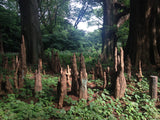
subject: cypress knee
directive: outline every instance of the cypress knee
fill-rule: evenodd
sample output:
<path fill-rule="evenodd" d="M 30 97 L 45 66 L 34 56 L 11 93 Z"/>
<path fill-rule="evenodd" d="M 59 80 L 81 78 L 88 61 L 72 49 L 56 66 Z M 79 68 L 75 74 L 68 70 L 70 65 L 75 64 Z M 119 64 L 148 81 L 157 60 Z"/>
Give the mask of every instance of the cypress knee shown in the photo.
<path fill-rule="evenodd" d="M 66 75 L 66 69 L 63 70 L 63 68 L 61 68 L 61 72 L 60 85 L 60 92 L 58 104 L 58 108 L 62 108 L 63 106 L 63 104 L 64 98 L 67 93 L 67 88 Z"/>
<path fill-rule="evenodd" d="M 124 49 L 120 48 L 120 63 L 118 64 L 117 71 L 116 85 L 115 92 L 115 97 L 118 98 L 122 98 L 124 95 L 126 87 L 126 82 L 124 74 L 124 57 L 123 50 Z"/>
<path fill-rule="evenodd" d="M 85 64 L 84 57 L 81 53 L 80 58 L 80 89 L 79 98 L 82 99 L 87 99 L 87 81 L 88 81 L 86 69 Z"/>
<path fill-rule="evenodd" d="M 71 90 L 72 94 L 76 95 L 76 97 L 79 93 L 79 87 L 78 76 L 77 63 L 76 59 L 76 55 L 74 54 L 72 58 L 72 67 L 71 71 L 72 77 L 72 85 Z"/>

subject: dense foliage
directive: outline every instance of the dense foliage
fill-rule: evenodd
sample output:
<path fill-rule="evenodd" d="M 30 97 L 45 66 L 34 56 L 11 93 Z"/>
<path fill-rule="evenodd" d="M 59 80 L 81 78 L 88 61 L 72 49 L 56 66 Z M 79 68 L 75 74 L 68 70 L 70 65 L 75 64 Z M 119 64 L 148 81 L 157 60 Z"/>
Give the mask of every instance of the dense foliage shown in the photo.
<path fill-rule="evenodd" d="M 21 32 L 20 27 L 21 29 L 20 24 L 20 20 L 18 15 L 16 11 L 16 10 L 10 8 L 15 7 L 16 4 L 15 3 L 9 4 L 10 2 L 7 4 L 3 3 L 2 6 L 0 3 L 0 17 L 1 15 L 0 20 L 0 39 L 2 39 L 4 44 L 4 50 L 6 51 L 10 51 L 15 52 L 19 51 L 20 41 L 20 36 Z"/>

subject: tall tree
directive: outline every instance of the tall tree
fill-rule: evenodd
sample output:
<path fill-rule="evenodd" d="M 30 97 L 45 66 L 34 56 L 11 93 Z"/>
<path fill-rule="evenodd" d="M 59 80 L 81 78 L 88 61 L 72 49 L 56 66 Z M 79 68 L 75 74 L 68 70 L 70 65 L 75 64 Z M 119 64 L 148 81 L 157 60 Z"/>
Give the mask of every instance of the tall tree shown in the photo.
<path fill-rule="evenodd" d="M 133 65 L 138 65 L 138 61 L 141 60 L 142 62 L 142 64 L 159 64 L 160 62 L 160 58 L 159 54 L 160 48 L 159 50 L 160 38 L 160 25 L 159 20 L 160 22 L 160 1 L 158 0 L 153 0 L 155 1 L 149 0 L 130 0 L 130 5 L 131 9 L 130 14 L 130 25 L 129 38 L 127 42 L 126 53 L 127 55 L 128 53 L 131 59 Z"/>
<path fill-rule="evenodd" d="M 117 38 L 116 34 L 117 30 L 129 17 L 129 8 L 124 3 L 124 1 L 114 0 L 103 0 L 103 22 L 102 39 L 102 50 L 103 60 L 109 60 L 113 59 L 114 47 L 116 46 Z M 127 1 L 129 0 L 124 0 Z"/>
<path fill-rule="evenodd" d="M 52 34 L 56 28 L 55 27 L 61 23 L 63 20 L 64 22 L 64 18 L 68 16 L 69 12 L 69 0 L 37 0 L 38 2 L 38 4 L 39 16 L 42 27 L 40 28 L 44 28 L 44 29 L 47 33 Z"/>
<path fill-rule="evenodd" d="M 41 38 L 40 25 L 38 17 L 38 5 L 37 0 L 19 0 L 20 9 L 21 15 L 22 33 L 24 36 L 26 44 L 27 60 L 29 63 L 33 64 L 37 64 L 38 62 L 38 58 L 40 57 L 41 53 Z"/>

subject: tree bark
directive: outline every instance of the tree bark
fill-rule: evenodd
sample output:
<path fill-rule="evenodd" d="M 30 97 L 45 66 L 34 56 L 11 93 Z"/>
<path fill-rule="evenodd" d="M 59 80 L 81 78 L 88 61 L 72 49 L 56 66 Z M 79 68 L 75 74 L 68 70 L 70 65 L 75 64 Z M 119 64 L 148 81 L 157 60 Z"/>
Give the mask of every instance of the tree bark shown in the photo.
<path fill-rule="evenodd" d="M 20 9 L 21 15 L 22 33 L 24 36 L 26 43 L 27 59 L 28 62 L 32 64 L 38 64 L 38 60 L 41 55 L 41 38 L 40 25 L 38 17 L 38 9 L 37 0 L 19 0 Z"/>
<path fill-rule="evenodd" d="M 151 1 L 153 0 L 130 0 L 130 4 L 131 8 L 130 13 L 130 26 L 129 37 L 127 42 L 126 51 L 126 55 L 129 54 L 131 61 L 133 65 L 138 65 L 138 61 L 140 60 L 144 63 L 142 64 L 159 64 L 160 62 L 160 58 L 158 50 L 158 44 L 160 40 L 160 33 L 159 28 L 160 30 L 159 20 L 160 20 L 158 16 L 160 15 L 159 8 L 159 4 L 160 2 L 157 0 Z"/>
<path fill-rule="evenodd" d="M 108 60 L 112 58 L 113 52 L 113 40 L 114 42 L 113 37 L 113 28 L 112 28 L 114 23 L 113 22 L 113 15 L 112 0 L 103 0 L 103 24 L 102 39 L 102 50 L 103 60 L 107 60 L 106 59 Z"/>

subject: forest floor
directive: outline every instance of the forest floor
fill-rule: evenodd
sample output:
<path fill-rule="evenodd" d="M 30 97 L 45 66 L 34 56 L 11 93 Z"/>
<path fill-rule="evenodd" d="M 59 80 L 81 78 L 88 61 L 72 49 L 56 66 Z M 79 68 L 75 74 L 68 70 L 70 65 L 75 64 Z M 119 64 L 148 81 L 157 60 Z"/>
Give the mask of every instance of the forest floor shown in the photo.
<path fill-rule="evenodd" d="M 42 79 L 43 89 L 40 93 L 34 94 L 34 84 L 33 73 L 28 73 L 25 79 L 25 88 L 21 89 L 14 94 L 9 94 L 5 96 L 1 96 L 0 107 L 0 118 L 5 120 L 20 119 L 34 119 L 38 120 L 51 119 L 49 120 L 58 119 L 67 119 L 65 120 L 74 119 L 78 119 L 76 120 L 82 119 L 86 120 L 87 119 L 99 119 L 97 120 L 106 119 L 130 119 L 128 120 L 134 119 L 138 120 L 143 119 L 160 119 L 160 100 L 159 102 L 160 94 L 160 85 L 158 82 L 158 101 L 156 102 L 150 98 L 149 93 L 149 86 L 148 79 L 144 77 L 141 82 L 137 82 L 133 77 L 130 82 L 127 82 L 127 87 L 125 95 L 122 99 L 115 99 L 110 90 L 106 88 L 107 89 L 102 90 L 102 80 L 98 79 L 99 80 L 90 80 L 89 78 L 88 85 L 88 101 L 83 100 L 79 100 L 77 96 L 70 94 L 70 88 L 68 88 L 68 94 L 65 98 L 63 108 L 58 110 L 57 105 L 58 101 L 57 94 L 57 83 L 60 76 L 54 77 L 51 75 L 42 75 Z"/>
<path fill-rule="evenodd" d="M 158 71 L 154 72 L 155 71 L 151 70 L 143 70 L 143 77 L 141 82 L 137 82 L 137 78 L 133 75 L 137 72 L 135 71 L 132 72 L 133 76 L 132 76 L 130 81 L 127 81 L 127 87 L 124 98 L 119 99 L 115 99 L 113 92 L 110 88 L 110 80 L 108 86 L 104 89 L 102 88 L 103 80 L 97 79 L 92 81 L 90 73 L 88 76 L 88 99 L 86 100 L 80 99 L 76 96 L 72 95 L 70 91 L 72 89 L 68 86 L 68 93 L 65 97 L 63 106 L 62 110 L 57 108 L 58 101 L 57 90 L 58 81 L 60 78 L 60 74 L 55 74 L 53 75 L 51 71 L 47 71 L 45 75 L 41 74 L 42 76 L 42 84 L 43 88 L 41 92 L 34 94 L 34 85 L 35 81 L 33 72 L 28 72 L 25 78 L 24 87 L 18 90 L 13 88 L 14 94 L 10 94 L 0 95 L 0 119 L 3 120 L 61 120 L 59 119 L 66 120 L 91 120 L 93 119 L 100 120 L 104 119 L 109 120 L 137 120 L 160 119 L 160 79 L 158 79 L 158 97 L 157 101 L 151 99 L 149 95 L 149 77 L 151 74 L 160 76 Z M 13 79 L 13 72 L 9 75 L 10 79 L 9 79 L 13 86 Z M 126 72 L 124 77 L 127 77 Z M 4 70 L 3 73 L 7 73 Z"/>

